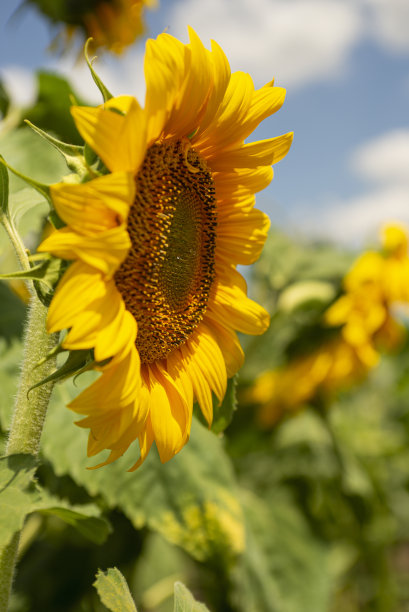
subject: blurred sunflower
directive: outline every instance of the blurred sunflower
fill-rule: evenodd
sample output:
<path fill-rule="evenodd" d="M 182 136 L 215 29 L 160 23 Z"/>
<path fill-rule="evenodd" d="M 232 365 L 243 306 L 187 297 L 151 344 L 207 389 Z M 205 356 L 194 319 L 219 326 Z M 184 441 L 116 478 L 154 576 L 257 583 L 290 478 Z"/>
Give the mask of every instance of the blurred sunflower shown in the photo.
<path fill-rule="evenodd" d="M 326 327 L 333 328 L 337 335 L 309 353 L 294 358 L 282 367 L 262 373 L 244 394 L 245 400 L 260 405 L 258 415 L 260 424 L 268 427 L 275 424 L 285 413 L 297 411 L 301 406 L 318 397 L 326 401 L 336 393 L 363 380 L 370 370 L 378 365 L 382 352 L 399 348 L 408 332 L 396 315 L 395 309 L 397 305 L 406 309 L 409 303 L 409 262 L 407 229 L 397 223 L 385 225 L 381 230 L 382 248 L 378 251 L 366 251 L 359 256 L 345 276 L 343 282 L 343 293 L 324 313 L 322 324 Z M 317 328 L 318 335 L 323 329 Z"/>
<path fill-rule="evenodd" d="M 137 37 L 141 36 L 145 30 L 143 19 L 143 14 L 145 7 L 154 8 L 157 4 L 157 0 L 25 0 L 25 4 L 34 4 L 54 25 L 60 25 L 62 29 L 55 39 L 53 46 L 61 46 L 63 51 L 68 48 L 75 34 L 81 33 L 84 39 L 93 38 L 92 45 L 94 49 L 105 48 L 118 54 L 135 41 Z"/>
<path fill-rule="evenodd" d="M 241 72 L 231 73 L 225 55 L 214 41 L 211 52 L 205 49 L 194 31 L 190 30 L 190 43 L 185 45 L 166 33 L 148 42 L 145 57 L 146 97 L 144 110 L 132 96 L 115 97 L 98 108 L 74 107 L 72 113 L 80 133 L 110 172 L 82 184 L 59 183 L 50 188 L 55 207 L 66 226 L 45 239 L 39 249 L 73 261 L 59 284 L 49 310 L 48 332 L 70 329 L 62 344 L 67 349 L 92 349 L 97 362 L 111 361 L 99 367 L 103 374 L 69 405 L 75 411 L 88 416 L 78 424 L 90 428 L 88 454 L 92 456 L 104 449 L 112 450 L 105 464 L 117 459 L 137 437 L 140 445 L 140 458 L 132 469 L 141 464 L 155 440 L 162 461 L 167 461 L 184 447 L 190 432 L 193 402 L 196 398 L 209 425 L 213 419 L 212 391 L 220 402 L 225 393 L 227 379 L 240 369 L 244 357 L 235 331 L 261 335 L 270 323 L 267 311 L 247 297 L 246 284 L 235 265 L 253 263 L 261 252 L 269 226 L 268 217 L 254 207 L 256 192 L 268 186 L 274 174 L 271 165 L 283 158 L 291 146 L 292 134 L 244 145 L 244 141 L 261 121 L 279 109 L 284 102 L 285 90 L 270 83 L 256 91 L 250 76 Z"/>

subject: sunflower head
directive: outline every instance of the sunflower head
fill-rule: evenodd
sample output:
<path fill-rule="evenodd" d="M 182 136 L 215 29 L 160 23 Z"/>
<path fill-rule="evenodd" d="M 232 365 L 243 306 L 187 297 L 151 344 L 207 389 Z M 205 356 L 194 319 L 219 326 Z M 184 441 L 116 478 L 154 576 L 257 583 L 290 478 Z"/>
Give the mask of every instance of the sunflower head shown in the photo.
<path fill-rule="evenodd" d="M 62 28 L 53 45 L 60 43 L 63 51 L 67 49 L 74 35 L 81 34 L 84 40 L 93 38 L 93 49 L 104 48 L 119 54 L 145 32 L 143 17 L 144 8 L 156 6 L 156 0 L 64 0 L 56 2 L 55 0 L 29 0 L 29 3 L 34 4 L 53 24 Z"/>
<path fill-rule="evenodd" d="M 55 209 L 65 226 L 46 239 L 39 249 L 71 262 L 59 284 L 49 310 L 48 327 L 50 332 L 69 329 L 61 344 L 66 350 L 90 350 L 100 377 L 71 403 L 70 408 L 87 417 L 78 424 L 91 429 L 88 452 L 91 456 L 107 448 L 111 451 L 104 464 L 117 458 L 138 438 L 140 450 L 139 466 L 155 441 L 162 462 L 168 460 L 183 447 L 189 438 L 193 401 L 197 401 L 210 426 L 213 413 L 213 396 L 222 401 L 228 379 L 240 368 L 244 356 L 236 333 L 262 334 L 270 323 L 267 311 L 247 297 L 247 286 L 236 265 L 253 263 L 261 252 L 269 225 L 268 217 L 254 207 L 255 193 L 269 184 L 273 176 L 272 165 L 284 157 L 293 139 L 291 134 L 251 143 L 244 142 L 260 122 L 283 105 L 285 91 L 271 82 L 257 91 L 249 75 L 241 72 L 231 74 L 226 56 L 215 42 L 209 52 L 192 29 L 187 46 L 165 33 L 147 43 L 145 70 L 147 90 L 144 109 L 130 96 L 113 97 L 97 108 L 73 106 L 72 113 L 79 132 L 100 161 L 83 183 L 59 183 L 50 188 Z"/>

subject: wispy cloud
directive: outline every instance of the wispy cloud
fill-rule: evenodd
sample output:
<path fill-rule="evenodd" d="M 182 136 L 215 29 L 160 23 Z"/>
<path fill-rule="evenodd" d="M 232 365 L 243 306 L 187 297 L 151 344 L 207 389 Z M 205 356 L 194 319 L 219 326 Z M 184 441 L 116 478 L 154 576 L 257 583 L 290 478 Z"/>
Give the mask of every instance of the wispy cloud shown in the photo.
<path fill-rule="evenodd" d="M 409 174 L 408 170 L 409 150 L 409 130 L 403 129 L 389 132 L 359 147 L 351 156 L 350 165 L 354 172 L 369 183 L 367 191 L 360 195 L 343 201 L 334 199 L 327 202 L 325 207 L 320 208 L 318 224 L 315 215 L 310 215 L 304 219 L 303 228 L 310 235 L 320 238 L 332 239 L 347 244 L 362 245 L 368 237 L 374 236 L 382 224 L 389 221 L 399 221 L 409 224 Z"/>
<path fill-rule="evenodd" d="M 216 39 L 225 51 L 234 70 L 241 69 L 251 73 L 257 85 L 263 84 L 274 75 L 280 84 L 299 85 L 314 79 L 325 79 L 332 78 L 345 67 L 350 50 L 360 37 L 363 27 L 360 11 L 357 5 L 346 0 L 207 0 L 201 3 L 194 0 L 181 0 L 174 5 L 169 18 L 169 32 L 186 40 L 186 24 L 190 23 L 204 40 Z"/>

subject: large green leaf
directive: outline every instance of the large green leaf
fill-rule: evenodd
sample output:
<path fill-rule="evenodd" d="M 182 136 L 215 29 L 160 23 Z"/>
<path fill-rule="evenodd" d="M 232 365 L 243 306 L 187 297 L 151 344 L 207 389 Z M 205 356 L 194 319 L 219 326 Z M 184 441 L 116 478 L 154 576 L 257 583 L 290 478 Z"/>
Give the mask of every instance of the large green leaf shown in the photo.
<path fill-rule="evenodd" d="M 7 163 L 18 171 L 39 182 L 48 183 L 58 182 L 64 175 L 68 173 L 66 165 L 62 156 L 49 144 L 28 127 L 22 127 L 22 128 L 12 131 L 0 136 L 0 150 L 1 154 Z M 15 192 L 27 187 L 23 180 L 10 174 L 10 192 Z"/>
<path fill-rule="evenodd" d="M 103 519 L 99 517 L 100 511 L 95 505 L 91 504 L 84 506 L 72 506 L 67 502 L 58 499 L 50 494 L 38 485 L 34 479 L 37 463 L 33 456 L 20 454 L 0 458 L 0 547 L 7 545 L 14 534 L 22 528 L 27 515 L 36 511 L 57 516 L 77 529 L 80 533 L 94 542 L 100 544 L 106 539 L 110 530 L 109 524 Z"/>
<path fill-rule="evenodd" d="M 332 585 L 327 548 L 311 532 L 302 514 L 297 508 L 293 500 L 286 495 L 269 494 L 264 500 L 248 491 L 242 493 L 241 498 L 247 521 L 246 549 L 234 574 L 234 584 L 233 599 L 239 610 L 263 610 L 263 612 L 300 612 L 300 610 L 312 610 L 316 612 L 327 612 Z"/>
<path fill-rule="evenodd" d="M 86 459 L 87 433 L 73 424 L 73 415 L 63 406 L 71 399 L 72 387 L 65 383 L 56 387 L 54 401 L 49 413 L 43 437 L 43 452 L 58 475 L 68 474 L 79 484 L 85 487 L 90 494 L 102 496 L 110 507 L 119 507 L 137 528 L 147 525 L 160 533 L 170 541 L 181 546 L 196 558 L 201 560 L 215 557 L 227 563 L 244 549 L 243 519 L 240 505 L 237 500 L 235 480 L 232 467 L 223 447 L 223 441 L 194 420 L 190 440 L 183 450 L 167 464 L 162 465 L 154 448 L 145 463 L 134 474 L 126 471 L 136 459 L 126 455 L 115 463 L 95 471 L 90 471 L 85 468 L 97 462 Z"/>

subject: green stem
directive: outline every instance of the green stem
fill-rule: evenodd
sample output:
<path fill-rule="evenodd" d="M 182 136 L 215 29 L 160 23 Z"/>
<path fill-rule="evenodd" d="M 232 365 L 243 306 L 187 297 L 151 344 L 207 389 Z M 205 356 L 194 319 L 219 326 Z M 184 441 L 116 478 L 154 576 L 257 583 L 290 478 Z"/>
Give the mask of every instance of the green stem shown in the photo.
<path fill-rule="evenodd" d="M 21 453 L 37 456 L 39 450 L 42 431 L 53 383 L 47 383 L 29 392 L 30 388 L 51 374 L 55 367 L 55 358 L 47 360 L 40 366 L 36 367 L 38 362 L 56 346 L 59 337 L 55 334 L 49 335 L 46 331 L 46 323 L 47 309 L 34 294 L 30 302 L 28 319 L 26 327 L 23 359 L 19 385 L 9 437 L 6 449 L 6 455 Z M 17 557 L 20 534 L 16 533 L 9 545 L 0 550 L 0 612 L 7 611 L 11 588 Z"/>
<path fill-rule="evenodd" d="M 1 222 L 5 229 L 12 243 L 21 266 L 25 270 L 30 270 L 30 265 L 27 254 L 26 250 L 16 229 L 14 226 L 13 222 L 9 219 L 7 215 L 1 215 Z"/>

